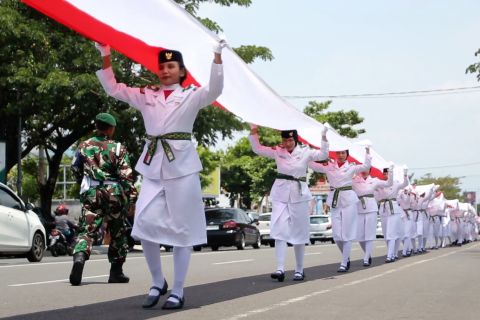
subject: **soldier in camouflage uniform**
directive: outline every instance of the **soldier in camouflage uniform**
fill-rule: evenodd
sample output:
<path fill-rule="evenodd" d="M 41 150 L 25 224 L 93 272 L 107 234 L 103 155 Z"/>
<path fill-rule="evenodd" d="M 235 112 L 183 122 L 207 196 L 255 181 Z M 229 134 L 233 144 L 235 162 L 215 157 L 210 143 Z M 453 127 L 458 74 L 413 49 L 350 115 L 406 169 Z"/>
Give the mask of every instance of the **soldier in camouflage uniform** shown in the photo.
<path fill-rule="evenodd" d="M 94 136 L 80 144 L 72 167 L 79 183 L 81 180 L 80 200 L 82 204 L 82 211 L 73 258 L 74 262 L 70 277 L 71 285 L 80 285 L 85 261 L 89 259 L 93 243 L 99 236 L 100 229 L 105 222 L 111 238 L 108 253 L 108 257 L 111 264 L 109 283 L 127 283 L 130 279 L 123 274 L 122 266 L 125 261 L 128 250 L 125 223 L 126 216 L 134 212 L 134 205 L 137 198 L 137 192 L 134 186 L 134 179 L 130 165 L 127 150 L 119 143 L 111 139 L 115 131 L 116 121 L 114 117 L 107 113 L 99 113 L 95 119 L 96 131 Z"/>

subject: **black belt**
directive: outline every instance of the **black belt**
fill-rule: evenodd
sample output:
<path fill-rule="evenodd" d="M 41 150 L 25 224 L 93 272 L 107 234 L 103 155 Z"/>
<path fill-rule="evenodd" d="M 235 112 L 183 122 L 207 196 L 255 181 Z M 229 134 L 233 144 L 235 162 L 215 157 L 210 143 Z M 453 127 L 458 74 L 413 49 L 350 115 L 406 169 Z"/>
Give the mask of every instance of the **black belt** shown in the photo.
<path fill-rule="evenodd" d="M 345 191 L 354 189 L 351 187 L 353 186 L 343 186 L 345 187 L 334 188 L 330 188 L 330 191 L 334 191 L 333 199 L 332 204 L 332 208 L 336 208 L 337 202 L 338 202 L 338 198 L 340 191 Z"/>
<path fill-rule="evenodd" d="M 410 209 L 404 209 L 405 215 L 406 213 L 407 220 L 410 220 L 410 217 L 408 212 L 412 210 Z"/>
<path fill-rule="evenodd" d="M 158 141 L 159 139 L 169 162 L 175 161 L 175 157 L 171 148 L 167 140 L 186 140 L 190 141 L 192 134 L 185 132 L 173 132 L 158 136 L 147 135 L 147 138 L 151 141 L 148 143 L 147 152 L 143 161 L 146 165 L 150 165 L 155 153 L 157 148 Z"/>
<path fill-rule="evenodd" d="M 277 174 L 276 178 L 278 179 L 294 181 L 297 181 L 300 189 L 301 191 L 301 182 L 306 182 L 306 177 L 302 177 L 296 178 L 293 176 L 280 173 L 277 173 Z"/>
<path fill-rule="evenodd" d="M 372 194 L 367 194 L 365 195 L 359 196 L 359 200 L 361 201 L 363 209 L 366 209 L 366 205 L 365 198 L 374 198 L 374 195 Z"/>
<path fill-rule="evenodd" d="M 393 199 L 384 199 L 379 201 L 379 209 L 381 205 L 383 202 L 383 208 L 385 212 L 385 207 L 386 203 L 389 203 L 390 209 L 392 215 L 394 214 L 393 203 L 393 201 L 396 201 L 396 198 L 391 198 Z"/>

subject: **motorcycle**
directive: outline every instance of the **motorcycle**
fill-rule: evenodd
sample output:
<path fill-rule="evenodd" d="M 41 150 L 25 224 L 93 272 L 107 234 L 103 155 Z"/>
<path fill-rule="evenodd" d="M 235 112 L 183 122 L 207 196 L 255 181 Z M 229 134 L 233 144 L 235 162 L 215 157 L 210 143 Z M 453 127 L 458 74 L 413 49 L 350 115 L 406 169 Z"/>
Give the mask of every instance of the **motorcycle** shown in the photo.
<path fill-rule="evenodd" d="M 56 257 L 60 255 L 67 255 L 72 256 L 73 254 L 73 249 L 72 245 L 68 243 L 66 236 L 59 230 L 55 228 L 51 230 L 51 232 L 49 236 L 49 249 L 52 255 L 52 256 Z"/>

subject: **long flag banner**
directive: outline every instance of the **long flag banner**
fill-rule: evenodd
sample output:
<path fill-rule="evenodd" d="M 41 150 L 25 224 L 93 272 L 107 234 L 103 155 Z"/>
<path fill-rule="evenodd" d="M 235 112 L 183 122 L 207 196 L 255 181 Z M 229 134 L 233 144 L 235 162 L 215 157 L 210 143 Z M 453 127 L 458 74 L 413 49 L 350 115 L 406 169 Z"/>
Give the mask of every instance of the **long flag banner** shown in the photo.
<path fill-rule="evenodd" d="M 158 69 L 157 58 L 158 52 L 165 48 L 182 51 L 189 75 L 186 84 L 192 83 L 200 86 L 207 84 L 210 72 L 210 65 L 213 58 L 212 48 L 219 40 L 218 36 L 209 30 L 172 0 L 22 0 L 23 2 L 84 36 L 100 43 L 108 44 L 114 49 L 154 72 Z M 280 130 L 297 129 L 302 139 L 314 146 L 320 146 L 321 138 L 322 124 L 304 114 L 279 95 L 248 67 L 246 63 L 230 48 L 225 48 L 222 54 L 225 78 L 224 89 L 217 103 L 243 120 L 263 126 Z M 364 162 L 365 150 L 330 129 L 327 135 L 331 151 L 350 149 L 350 156 L 354 161 Z M 381 169 L 388 166 L 387 162 L 375 153 L 372 160 L 373 174 L 378 175 Z"/>

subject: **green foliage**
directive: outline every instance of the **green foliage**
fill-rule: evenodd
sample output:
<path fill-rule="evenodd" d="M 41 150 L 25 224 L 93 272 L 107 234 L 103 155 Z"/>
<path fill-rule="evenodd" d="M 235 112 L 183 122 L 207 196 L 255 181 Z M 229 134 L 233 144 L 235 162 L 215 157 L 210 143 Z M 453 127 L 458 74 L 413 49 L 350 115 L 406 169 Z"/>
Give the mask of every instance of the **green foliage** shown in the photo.
<path fill-rule="evenodd" d="M 38 161 L 37 157 L 31 156 L 23 159 L 22 162 L 22 197 L 32 203 L 34 203 L 39 200 L 39 192 L 38 185 L 37 181 Z M 16 184 L 17 180 L 17 167 L 15 166 L 8 175 L 7 179 L 7 183 L 13 190 L 17 192 Z"/>
<path fill-rule="evenodd" d="M 466 73 L 477 73 L 477 80 L 480 81 L 480 62 L 477 62 L 472 64 L 466 69 Z M 480 57 L 480 48 L 479 50 L 475 52 L 475 56 L 478 57 Z"/>
<path fill-rule="evenodd" d="M 203 169 L 200 175 L 200 179 L 202 188 L 203 188 L 211 184 L 211 179 L 209 176 L 220 164 L 221 152 L 213 152 L 206 148 L 201 146 L 197 148 L 202 164 Z"/>
<path fill-rule="evenodd" d="M 234 51 L 247 63 L 252 63 L 258 58 L 264 61 L 270 61 L 274 59 L 274 57 L 270 49 L 267 48 L 262 46 L 247 45 L 243 45 L 237 48 L 234 48 Z"/>
<path fill-rule="evenodd" d="M 460 178 L 456 177 L 451 177 L 450 175 L 442 177 L 433 177 L 431 173 L 427 173 L 419 179 L 415 179 L 415 183 L 419 185 L 432 184 L 432 183 L 440 186 L 439 191 L 443 192 L 445 198 L 452 200 L 457 199 L 463 200 L 463 197 L 461 193 L 460 182 Z"/>
<path fill-rule="evenodd" d="M 222 6 L 227 6 L 236 5 L 246 7 L 250 6 L 252 2 L 252 0 L 175 0 L 175 2 L 182 6 L 188 12 L 194 16 L 196 16 L 196 12 L 197 12 L 200 6 L 200 4 L 207 2 L 212 2 L 218 4 Z"/>
<path fill-rule="evenodd" d="M 358 112 L 354 110 L 346 111 L 342 110 L 338 111 L 325 112 L 331 105 L 332 101 L 320 102 L 314 101 L 310 101 L 307 106 L 304 110 L 304 113 L 322 123 L 328 122 L 340 135 L 345 136 L 351 138 L 355 138 L 360 134 L 365 133 L 365 129 L 356 129 L 352 127 L 359 124 L 363 122 L 363 118 L 359 116 Z"/>

